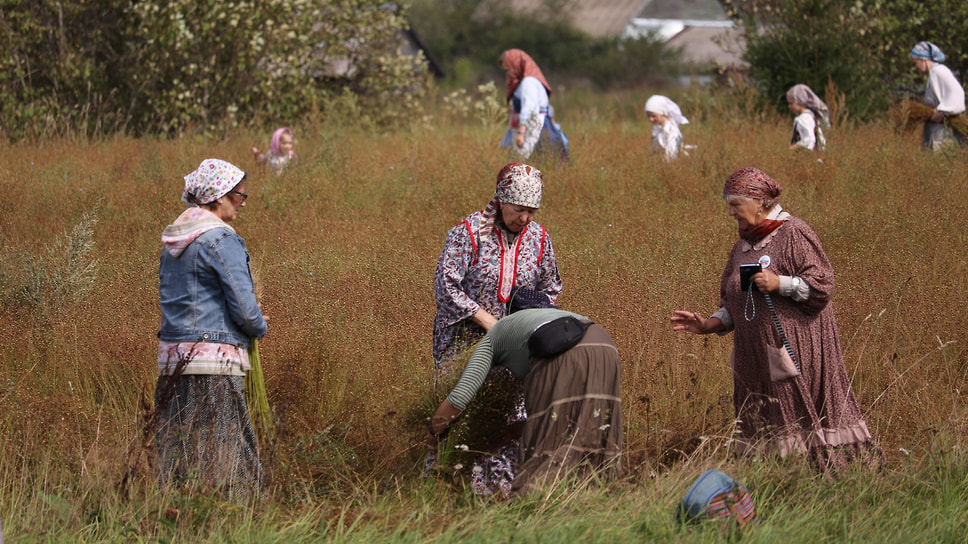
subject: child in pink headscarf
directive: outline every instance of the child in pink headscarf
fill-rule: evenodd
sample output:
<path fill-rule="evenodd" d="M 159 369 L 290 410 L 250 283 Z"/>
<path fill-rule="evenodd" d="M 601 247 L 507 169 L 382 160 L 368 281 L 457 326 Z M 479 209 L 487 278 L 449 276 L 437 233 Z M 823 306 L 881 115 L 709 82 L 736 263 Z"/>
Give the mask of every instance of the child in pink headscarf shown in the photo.
<path fill-rule="evenodd" d="M 287 127 L 283 127 L 276 130 L 271 138 L 270 149 L 264 153 L 260 151 L 257 147 L 253 147 L 252 150 L 258 164 L 268 164 L 273 173 L 277 174 L 281 174 L 288 164 L 297 162 L 298 158 L 293 150 L 294 142 L 294 138 L 292 130 Z"/>

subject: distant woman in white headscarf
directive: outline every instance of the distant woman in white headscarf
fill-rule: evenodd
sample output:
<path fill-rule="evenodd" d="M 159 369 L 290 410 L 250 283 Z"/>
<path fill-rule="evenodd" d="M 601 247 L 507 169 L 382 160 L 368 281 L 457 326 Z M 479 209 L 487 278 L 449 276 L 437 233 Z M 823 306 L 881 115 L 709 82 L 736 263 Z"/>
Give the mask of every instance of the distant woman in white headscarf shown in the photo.
<path fill-rule="evenodd" d="M 796 84 L 787 91 L 786 96 L 789 109 L 796 115 L 793 132 L 791 140 L 790 149 L 804 148 L 810 150 L 824 150 L 826 142 L 821 126 L 830 127 L 828 106 L 805 84 Z"/>
<path fill-rule="evenodd" d="M 682 134 L 678 125 L 689 123 L 688 119 L 684 117 L 678 105 L 667 97 L 660 95 L 653 95 L 645 102 L 645 110 L 649 121 L 653 124 L 652 133 L 652 148 L 654 153 L 663 152 L 665 160 L 675 159 L 681 150 L 685 154 Z"/>
<path fill-rule="evenodd" d="M 964 89 L 949 68 L 943 64 L 945 56 L 938 46 L 925 40 L 915 45 L 911 52 L 912 61 L 918 71 L 929 75 L 923 103 L 936 109 L 931 118 L 925 122 L 922 143 L 922 150 L 939 150 L 945 141 L 955 141 L 963 147 L 966 143 L 962 135 L 950 129 L 944 121 L 948 118 L 963 115 L 966 110 Z"/>

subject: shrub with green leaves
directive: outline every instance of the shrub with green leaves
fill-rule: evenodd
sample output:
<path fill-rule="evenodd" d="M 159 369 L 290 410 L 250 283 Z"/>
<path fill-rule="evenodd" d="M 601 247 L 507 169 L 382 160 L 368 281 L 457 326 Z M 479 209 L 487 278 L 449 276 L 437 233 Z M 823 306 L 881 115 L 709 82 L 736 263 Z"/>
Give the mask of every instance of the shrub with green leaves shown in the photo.
<path fill-rule="evenodd" d="M 868 120 L 883 110 L 888 98 L 880 67 L 875 63 L 873 36 L 863 30 L 868 26 L 867 14 L 856 6 L 833 0 L 782 0 L 749 6 L 744 18 L 747 47 L 744 59 L 750 63 L 750 75 L 758 84 L 765 98 L 780 111 L 786 111 L 785 92 L 796 83 L 806 84 L 823 97 L 829 81 L 843 94 L 844 104 L 851 117 Z"/>
<path fill-rule="evenodd" d="M 373 0 L 175 0 L 168 2 L 102 0 L 74 5 L 42 0 L 38 3 L 8 2 L 0 9 L 0 47 L 10 52 L 0 63 L 0 123 L 9 138 L 41 136 L 52 132 L 94 134 L 112 132 L 179 134 L 191 128 L 221 134 L 240 124 L 290 122 L 308 114 L 351 112 L 362 116 L 362 122 L 383 125 L 409 119 L 419 108 L 428 83 L 424 59 L 402 53 L 402 31 L 408 27 L 406 12 L 398 6 Z"/>

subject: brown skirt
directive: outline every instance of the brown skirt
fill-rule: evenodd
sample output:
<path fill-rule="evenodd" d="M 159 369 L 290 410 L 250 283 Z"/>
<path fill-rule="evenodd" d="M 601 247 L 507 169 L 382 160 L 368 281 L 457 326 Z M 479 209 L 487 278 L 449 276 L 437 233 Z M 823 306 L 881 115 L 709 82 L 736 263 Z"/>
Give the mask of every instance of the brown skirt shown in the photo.
<path fill-rule="evenodd" d="M 592 324 L 579 344 L 556 357 L 545 359 L 532 359 L 532 368 L 524 383 L 528 418 L 521 440 L 521 464 L 513 486 L 513 494 L 524 494 L 536 488 L 544 488 L 566 478 L 596 476 L 608 478 L 618 473 L 622 445 L 621 366 L 617 348 L 607 332 L 599 326 Z"/>

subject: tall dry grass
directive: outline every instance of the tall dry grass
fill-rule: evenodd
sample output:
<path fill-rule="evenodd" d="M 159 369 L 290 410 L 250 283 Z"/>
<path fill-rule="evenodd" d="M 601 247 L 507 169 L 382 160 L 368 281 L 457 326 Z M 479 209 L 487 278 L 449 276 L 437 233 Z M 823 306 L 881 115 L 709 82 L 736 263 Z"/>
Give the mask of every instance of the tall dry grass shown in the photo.
<path fill-rule="evenodd" d="M 126 519 L 141 516 L 155 520 L 145 534 L 159 534 L 162 504 L 190 501 L 193 509 L 221 507 L 152 490 L 149 436 L 142 432 L 155 380 L 158 240 L 162 228 L 180 213 L 182 178 L 207 157 L 224 158 L 250 172 L 249 200 L 235 226 L 245 239 L 263 286 L 269 333 L 260 344 L 268 391 L 278 424 L 277 442 L 266 450 L 271 505 L 332 505 L 320 516 L 338 520 L 359 501 L 417 478 L 423 448 L 410 416 L 432 397 L 433 270 L 448 228 L 488 202 L 506 154 L 497 147 L 503 127 L 440 119 L 407 132 L 380 134 L 306 126 L 296 134 L 300 164 L 279 178 L 257 168 L 248 150 L 269 135 L 240 132 L 227 141 L 111 139 L 87 144 L 62 140 L 33 145 L 0 143 L 0 253 L 40 256 L 97 207 L 94 254 L 99 264 L 88 299 L 57 305 L 38 321 L 35 308 L 11 298 L 0 305 L 0 509 L 5 527 L 27 532 L 89 526 L 92 511 Z M 667 320 L 675 308 L 711 313 L 718 304 L 719 275 L 737 231 L 720 198 L 724 178 L 738 166 L 759 166 L 783 184 L 782 204 L 818 232 L 837 273 L 836 312 L 850 374 L 869 426 L 887 454 L 889 468 L 929 457 L 936 436 L 963 436 L 968 426 L 965 401 L 966 381 L 968 178 L 965 153 L 943 156 L 920 153 L 916 134 L 896 134 L 886 123 L 832 129 L 824 158 L 787 150 L 791 118 L 766 118 L 754 122 L 727 115 L 706 96 L 683 96 L 698 108 L 683 132 L 696 151 L 672 164 L 647 155 L 649 131 L 638 96 L 627 94 L 605 97 L 563 96 L 558 115 L 572 142 L 570 163 L 541 163 L 547 185 L 538 219 L 552 235 L 564 284 L 561 305 L 592 317 L 612 334 L 623 357 L 627 460 L 634 481 L 687 465 L 698 458 L 726 459 L 732 415 L 728 338 L 673 334 Z M 122 505 L 106 498 L 129 497 Z"/>

